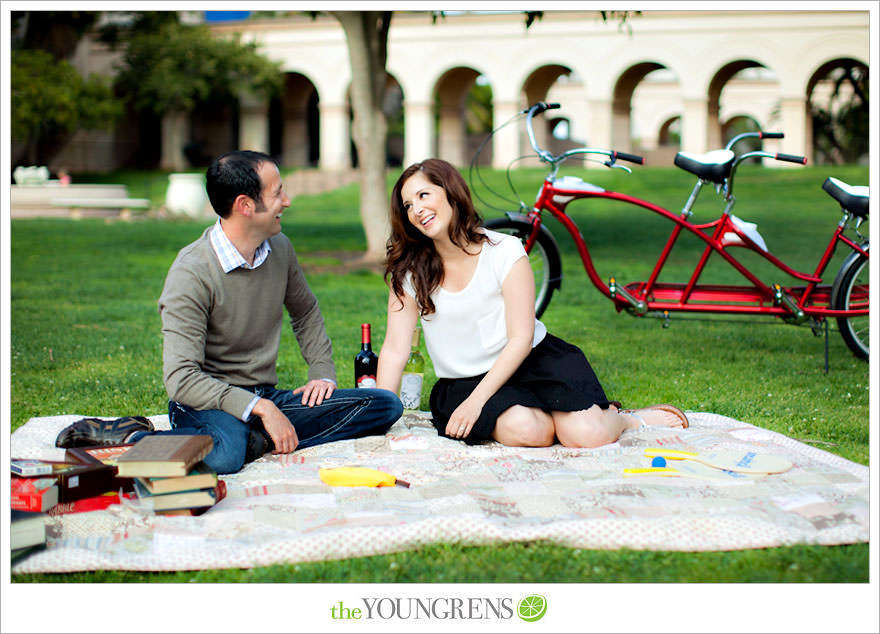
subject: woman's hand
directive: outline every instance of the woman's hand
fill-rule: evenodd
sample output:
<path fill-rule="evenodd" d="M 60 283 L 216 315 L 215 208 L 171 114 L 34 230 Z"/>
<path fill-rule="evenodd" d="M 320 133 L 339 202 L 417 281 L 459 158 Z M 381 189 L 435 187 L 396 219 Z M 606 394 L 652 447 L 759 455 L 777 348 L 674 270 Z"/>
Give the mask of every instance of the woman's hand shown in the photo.
<path fill-rule="evenodd" d="M 482 410 L 484 403 L 470 397 L 462 402 L 453 412 L 448 421 L 445 432 L 448 437 L 463 439 L 469 435 L 479 416 Z"/>

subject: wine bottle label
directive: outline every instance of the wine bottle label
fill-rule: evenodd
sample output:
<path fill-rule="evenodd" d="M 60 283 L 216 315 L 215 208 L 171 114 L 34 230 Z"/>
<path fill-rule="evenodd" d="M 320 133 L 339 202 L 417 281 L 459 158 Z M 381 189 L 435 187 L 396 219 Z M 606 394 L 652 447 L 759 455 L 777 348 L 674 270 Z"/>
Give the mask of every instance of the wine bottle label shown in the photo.
<path fill-rule="evenodd" d="M 400 395 L 401 401 L 405 409 L 417 409 L 420 407 L 423 381 L 423 375 L 415 373 L 404 373 L 402 377 Z"/>
<path fill-rule="evenodd" d="M 358 378 L 356 388 L 374 388 L 377 386 L 376 377 L 371 375 L 363 375 Z"/>

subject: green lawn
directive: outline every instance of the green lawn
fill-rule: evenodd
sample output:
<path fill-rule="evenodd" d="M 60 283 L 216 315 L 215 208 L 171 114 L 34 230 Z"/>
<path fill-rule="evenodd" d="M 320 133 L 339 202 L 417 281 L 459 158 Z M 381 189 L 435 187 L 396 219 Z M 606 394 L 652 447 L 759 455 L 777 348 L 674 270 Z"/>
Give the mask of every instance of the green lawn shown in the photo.
<path fill-rule="evenodd" d="M 165 412 L 166 398 L 161 380 L 161 333 L 156 301 L 176 251 L 199 235 L 210 219 L 198 222 L 147 218 L 130 223 L 93 220 L 30 219 L 11 222 L 11 334 L 10 367 L 11 426 L 14 430 L 32 417 L 60 414 L 100 415 L 157 414 Z M 688 410 L 717 412 L 777 431 L 866 465 L 869 457 L 869 365 L 852 357 L 833 325 L 829 338 L 830 372 L 824 373 L 824 341 L 806 328 L 771 320 L 673 319 L 668 329 L 657 319 L 638 319 L 619 313 L 589 283 L 570 242 L 552 221 L 549 225 L 563 249 L 565 280 L 543 319 L 552 332 L 583 347 L 611 397 L 633 406 L 668 401 Z M 439 545 L 397 554 L 342 561 L 235 570 L 170 573 L 101 572 L 60 575 L 13 575 L 15 582 L 186 582 L 545 582 L 868 582 L 868 546 L 796 547 L 721 553 L 683 553 L 620 551 L 580 551 L 542 543 L 485 546 Z M 342 387 L 352 385 L 352 358 L 359 348 L 360 322 L 372 322 L 376 350 L 384 338 L 387 293 L 380 274 L 364 269 L 341 275 L 335 265 L 364 246 L 355 185 L 320 196 L 295 198 L 282 223 L 298 251 L 324 312 Z M 858 185 L 868 183 L 867 167 L 770 170 L 748 166 L 739 174 L 737 216 L 756 223 L 771 249 L 798 268 L 811 269 L 839 218 L 836 204 L 819 188 L 828 174 Z M 642 280 L 659 252 L 666 229 L 649 212 L 605 206 L 573 206 L 570 210 L 590 244 L 601 276 Z M 649 199 L 674 211 L 682 208 L 692 179 L 673 169 L 636 167 L 631 175 L 609 170 L 592 170 L 588 177 L 598 184 Z M 306 373 L 292 333 L 284 332 L 279 363 L 280 385 L 301 385 Z M 513 175 L 519 190 L 534 196 L 542 173 L 528 169 Z M 708 190 L 696 216 L 707 222 L 718 215 L 718 199 Z M 686 246 L 669 262 L 673 274 L 682 275 L 693 252 Z M 503 174 L 491 174 L 493 186 L 503 188 Z M 725 281 L 726 271 L 711 269 L 711 274 Z M 435 379 L 429 368 L 426 378 L 428 390 Z"/>

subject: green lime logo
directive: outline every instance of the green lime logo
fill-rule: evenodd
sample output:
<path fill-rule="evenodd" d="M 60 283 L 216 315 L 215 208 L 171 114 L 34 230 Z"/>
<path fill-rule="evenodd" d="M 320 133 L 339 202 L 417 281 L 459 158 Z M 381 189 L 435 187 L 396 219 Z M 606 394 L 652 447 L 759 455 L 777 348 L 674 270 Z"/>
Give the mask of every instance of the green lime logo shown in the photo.
<path fill-rule="evenodd" d="M 518 615 L 523 621 L 530 622 L 534 622 L 539 620 L 545 615 L 547 608 L 547 602 L 544 596 L 538 595 L 529 595 L 521 599 L 518 605 Z"/>

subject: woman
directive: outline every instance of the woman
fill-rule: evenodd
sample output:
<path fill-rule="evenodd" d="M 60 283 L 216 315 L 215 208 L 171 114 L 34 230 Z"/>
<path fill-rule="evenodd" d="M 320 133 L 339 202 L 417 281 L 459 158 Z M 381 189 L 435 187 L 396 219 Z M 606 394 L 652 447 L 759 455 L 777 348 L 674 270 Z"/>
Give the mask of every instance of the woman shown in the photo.
<path fill-rule="evenodd" d="M 688 427 L 687 417 L 673 405 L 658 405 L 637 410 L 618 410 L 618 404 L 609 400 L 581 350 L 548 333 L 544 324 L 535 318 L 533 276 L 525 250 L 517 238 L 483 229 L 464 179 L 452 165 L 439 159 L 429 159 L 405 169 L 391 193 L 391 237 L 388 242 L 385 277 L 390 284 L 386 335 L 379 355 L 378 387 L 397 392 L 409 351 L 413 331 L 420 317 L 425 340 L 438 380 L 429 396 L 434 425 L 440 434 L 472 444 L 489 439 L 513 446 L 548 446 L 557 441 L 569 447 L 595 447 L 616 441 L 623 431 L 645 425 Z"/>

